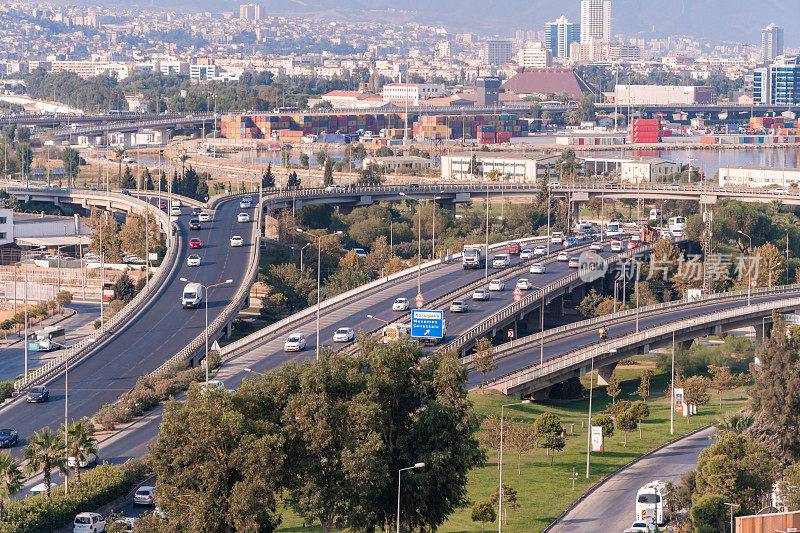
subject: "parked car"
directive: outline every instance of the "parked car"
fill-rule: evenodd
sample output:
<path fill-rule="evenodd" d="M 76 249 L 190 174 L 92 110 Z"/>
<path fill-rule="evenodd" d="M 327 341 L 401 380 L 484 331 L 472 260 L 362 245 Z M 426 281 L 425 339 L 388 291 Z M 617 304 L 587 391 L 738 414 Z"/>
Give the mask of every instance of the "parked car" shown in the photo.
<path fill-rule="evenodd" d="M 202 222 L 207 222 L 211 220 L 211 218 L 210 214 L 203 212 L 201 212 L 198 216 L 199 221 Z"/>
<path fill-rule="evenodd" d="M 187 256 L 187 266 L 200 266 L 201 263 L 201 259 L 199 255 L 194 254 Z"/>
<path fill-rule="evenodd" d="M 349 342 L 355 339 L 355 331 L 351 328 L 347 327 L 343 327 L 336 330 L 333 336 L 333 342 Z"/>
<path fill-rule="evenodd" d="M 534 251 L 531 249 L 522 249 L 520 253 L 520 260 L 530 260 L 534 255 Z"/>
<path fill-rule="evenodd" d="M 191 238 L 189 242 L 189 248 L 192 249 L 200 249 L 202 246 L 202 241 L 198 238 Z"/>
<path fill-rule="evenodd" d="M 49 389 L 45 386 L 36 386 L 31 388 L 28 392 L 26 396 L 26 403 L 37 403 L 46 402 L 49 398 Z"/>
<path fill-rule="evenodd" d="M 6 428 L 7 429 L 0 429 L 0 448 L 4 448 L 13 446 L 18 444 L 18 434 L 15 430 Z"/>
<path fill-rule="evenodd" d="M 365 250 L 360 248 L 355 248 L 351 251 L 355 252 L 358 257 L 362 258 L 366 258 L 367 256 L 367 254 Z"/>
<path fill-rule="evenodd" d="M 568 263 L 568 267 L 571 268 L 579 268 L 580 266 L 580 260 L 578 256 L 573 256 L 569 258 Z"/>
<path fill-rule="evenodd" d="M 516 288 L 522 290 L 530 290 L 533 286 L 528 278 L 521 278 L 519 279 L 518 279 L 516 284 Z"/>
<path fill-rule="evenodd" d="M 546 267 L 544 264 L 540 263 L 534 263 L 529 269 L 529 273 L 534 274 L 544 274 L 546 271 Z"/>
<path fill-rule="evenodd" d="M 488 300 L 490 299 L 490 295 L 488 290 L 484 289 L 477 289 L 473 292 L 472 296 L 472 300 L 479 300 L 483 301 Z"/>
<path fill-rule="evenodd" d="M 237 217 L 237 221 L 241 223 L 246 223 L 250 221 L 250 217 L 248 213 L 239 213 Z"/>
<path fill-rule="evenodd" d="M 284 344 L 284 351 L 300 351 L 306 348 L 306 339 L 303 333 L 296 332 L 289 335 L 286 340 Z"/>
<path fill-rule="evenodd" d="M 492 267 L 496 269 L 500 269 L 508 267 L 510 264 L 510 256 L 507 254 L 499 254 L 494 256 L 492 263 Z"/>
<path fill-rule="evenodd" d="M 140 486 L 136 491 L 134 495 L 134 503 L 141 505 L 154 505 L 154 486 Z"/>
<path fill-rule="evenodd" d="M 493 291 L 503 291 L 505 287 L 505 284 L 503 280 L 496 279 L 492 280 L 491 280 L 488 286 L 488 290 Z"/>
<path fill-rule="evenodd" d="M 561 262 L 565 262 L 569 260 L 569 256 L 567 252 L 562 251 L 558 253 L 557 257 L 557 261 Z"/>
<path fill-rule="evenodd" d="M 451 303 L 449 308 L 450 312 L 457 313 L 462 313 L 468 311 L 468 303 L 463 300 L 456 300 Z"/>
<path fill-rule="evenodd" d="M 100 514 L 91 512 L 83 512 L 76 516 L 73 523 L 73 533 L 87 533 L 104 532 L 106 529 L 106 521 Z"/>
<path fill-rule="evenodd" d="M 623 533 L 650 533 L 646 522 L 642 521 L 635 521 L 630 527 L 625 529 Z"/>
<path fill-rule="evenodd" d="M 230 239 L 230 243 L 231 247 L 242 247 L 243 245 L 243 239 L 241 236 L 235 235 L 237 236 L 232 236 Z"/>
<path fill-rule="evenodd" d="M 392 311 L 406 311 L 410 309 L 410 304 L 407 298 L 401 298 L 396 298 L 392 305 Z"/>

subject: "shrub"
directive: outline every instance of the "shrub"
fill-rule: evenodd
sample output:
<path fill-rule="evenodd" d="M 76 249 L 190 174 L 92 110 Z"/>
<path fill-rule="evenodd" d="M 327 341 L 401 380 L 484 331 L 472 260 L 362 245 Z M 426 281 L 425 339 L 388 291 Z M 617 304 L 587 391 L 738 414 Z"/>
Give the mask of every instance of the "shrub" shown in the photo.
<path fill-rule="evenodd" d="M 629 400 L 625 400 L 623 399 L 609 405 L 607 407 L 602 413 L 615 416 L 624 412 L 630 408 L 633 403 Z"/>
<path fill-rule="evenodd" d="M 2 402 L 8 398 L 12 396 L 14 390 L 13 381 L 4 381 L 0 383 L 0 402 Z"/>

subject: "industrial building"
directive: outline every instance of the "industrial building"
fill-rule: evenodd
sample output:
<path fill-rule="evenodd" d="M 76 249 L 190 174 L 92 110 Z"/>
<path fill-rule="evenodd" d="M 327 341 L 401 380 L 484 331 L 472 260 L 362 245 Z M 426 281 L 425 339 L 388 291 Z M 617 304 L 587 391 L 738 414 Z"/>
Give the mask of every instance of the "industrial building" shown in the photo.
<path fill-rule="evenodd" d="M 442 156 L 441 161 L 442 180 L 468 180 L 483 179 L 494 173 L 499 180 L 511 182 L 534 182 L 538 179 L 544 179 L 556 170 L 559 155 L 545 156 L 540 155 L 536 156 L 532 155 L 528 156 L 519 153 L 489 152 L 478 152 L 474 153 L 451 154 Z M 470 172 L 473 155 L 478 163 L 479 171 L 478 177 Z"/>
<path fill-rule="evenodd" d="M 716 100 L 716 88 L 707 86 L 680 86 L 658 85 L 625 85 L 621 84 L 616 86 L 613 96 L 615 102 L 622 106 L 659 105 L 690 104 L 714 104 Z"/>
<path fill-rule="evenodd" d="M 728 186 L 767 187 L 772 186 L 787 187 L 800 185 L 800 169 L 793 169 L 762 167 L 740 166 L 729 166 L 720 168 L 718 172 L 718 177 L 720 186 Z"/>
<path fill-rule="evenodd" d="M 376 165 L 390 171 L 420 171 L 425 172 L 431 168 L 431 160 L 427 158 L 416 156 L 390 156 L 380 157 L 374 156 L 372 157 L 366 157 L 363 161 L 363 168 L 365 169 L 372 165 Z"/>

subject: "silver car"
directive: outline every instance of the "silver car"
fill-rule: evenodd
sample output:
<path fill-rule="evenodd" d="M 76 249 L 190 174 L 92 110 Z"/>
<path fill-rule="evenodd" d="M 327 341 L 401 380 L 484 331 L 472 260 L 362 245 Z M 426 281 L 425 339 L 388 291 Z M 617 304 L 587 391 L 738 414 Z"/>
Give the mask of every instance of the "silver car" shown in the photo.
<path fill-rule="evenodd" d="M 490 295 L 488 290 L 486 289 L 478 289 L 473 292 L 472 297 L 473 300 L 488 300 L 490 299 Z"/>

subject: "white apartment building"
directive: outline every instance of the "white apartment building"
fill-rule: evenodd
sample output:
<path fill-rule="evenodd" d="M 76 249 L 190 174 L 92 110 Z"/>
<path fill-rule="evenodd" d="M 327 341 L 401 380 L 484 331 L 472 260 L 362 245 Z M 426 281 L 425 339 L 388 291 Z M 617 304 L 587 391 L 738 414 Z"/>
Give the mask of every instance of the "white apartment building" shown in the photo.
<path fill-rule="evenodd" d="M 543 47 L 540 43 L 535 43 L 539 46 L 532 46 L 524 48 L 519 51 L 517 61 L 520 67 L 541 68 L 548 68 L 552 66 L 552 54 L 550 50 Z"/>
<path fill-rule="evenodd" d="M 670 175 L 680 172 L 681 167 L 679 163 L 661 158 L 650 158 L 626 161 L 623 161 L 620 166 L 620 180 L 635 183 L 651 183 L 659 181 L 663 181 Z"/>
<path fill-rule="evenodd" d="M 163 75 L 175 74 L 188 75 L 190 64 L 191 63 L 177 60 L 160 60 L 158 64 L 158 69 Z"/>
<path fill-rule="evenodd" d="M 611 0 L 581 0 L 580 27 L 580 42 L 585 44 L 594 39 L 610 42 L 611 38 Z"/>
<path fill-rule="evenodd" d="M 191 79 L 204 80 L 209 80 L 217 77 L 217 67 L 214 65 L 190 65 L 189 74 Z"/>
<path fill-rule="evenodd" d="M 516 153 L 484 153 L 478 152 L 474 154 L 479 167 L 480 174 L 475 176 L 469 172 L 473 154 L 469 153 L 444 155 L 441 158 L 441 167 L 442 179 L 449 180 L 468 180 L 483 179 L 493 174 L 501 181 L 516 182 L 533 182 L 546 176 L 548 168 L 552 170 L 559 156 L 526 156 Z"/>
<path fill-rule="evenodd" d="M 783 28 L 779 27 L 776 24 L 772 23 L 762 30 L 762 62 L 768 62 L 773 61 L 777 57 L 783 55 L 784 41 L 784 32 Z"/>
<path fill-rule="evenodd" d="M 783 187 L 796 186 L 800 185 L 800 169 L 791 169 L 760 167 L 739 166 L 721 167 L 718 172 L 720 186 L 732 186 L 763 187 L 776 186 Z"/>
<path fill-rule="evenodd" d="M 440 84 L 414 84 L 395 83 L 383 86 L 382 97 L 384 102 L 389 102 L 395 105 L 404 105 L 415 106 L 419 105 L 420 101 L 431 98 L 435 98 L 447 95 L 444 86 Z"/>

